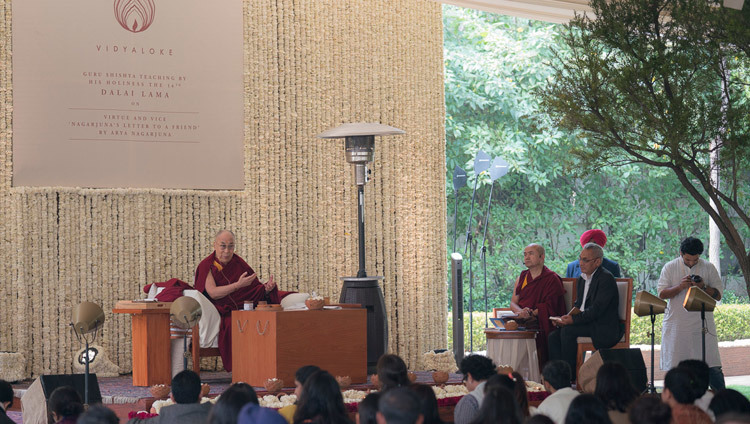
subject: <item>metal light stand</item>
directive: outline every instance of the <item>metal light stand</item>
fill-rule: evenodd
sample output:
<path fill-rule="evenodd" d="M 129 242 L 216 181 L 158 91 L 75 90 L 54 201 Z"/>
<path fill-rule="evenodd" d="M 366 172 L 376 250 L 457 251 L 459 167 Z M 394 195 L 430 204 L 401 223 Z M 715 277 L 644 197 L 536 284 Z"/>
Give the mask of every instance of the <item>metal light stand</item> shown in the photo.
<path fill-rule="evenodd" d="M 188 352 L 187 334 L 188 334 L 186 329 L 183 333 L 183 371 L 188 369 L 188 356 L 189 350 Z M 184 315 L 184 319 L 186 323 L 190 321 L 186 315 Z M 191 333 L 191 337 L 195 338 L 197 336 L 192 334 Z"/>
<path fill-rule="evenodd" d="M 84 382 L 84 407 L 88 409 L 89 399 L 89 361 L 90 363 L 89 354 L 89 344 L 94 342 L 98 333 L 99 321 L 95 321 L 93 335 L 90 342 L 87 337 L 76 332 L 74 328 L 74 333 L 79 343 L 80 343 L 82 338 L 85 343 L 85 347 L 84 354 L 85 359 Z M 72 322 L 69 326 L 74 327 L 74 326 Z"/>
<path fill-rule="evenodd" d="M 487 212 L 485 218 L 481 251 L 482 267 L 484 281 L 485 317 L 485 328 L 488 328 L 488 320 L 487 312 L 489 308 L 488 306 L 487 287 L 486 252 L 486 248 L 485 244 L 487 231 L 489 224 L 492 197 L 495 180 L 506 174 L 508 170 L 508 164 L 501 157 L 495 157 L 489 170 L 491 185 L 487 207 Z"/>
<path fill-rule="evenodd" d="M 485 243 L 490 214 L 492 196 L 494 185 L 494 180 L 491 184 L 491 187 L 488 201 L 487 212 L 485 219 L 481 249 L 481 257 L 483 276 L 484 283 L 485 315 L 485 328 L 489 327 L 488 326 L 488 317 L 487 313 L 488 309 L 487 286 L 486 254 L 486 247 Z"/>
<path fill-rule="evenodd" d="M 654 382 L 655 380 L 655 354 L 654 350 L 655 344 L 655 327 L 656 315 L 653 309 L 653 305 L 649 305 L 651 322 L 651 330 L 649 334 L 651 338 L 651 377 L 647 391 L 652 394 L 656 393 L 656 390 Z"/>
<path fill-rule="evenodd" d="M 469 315 L 469 326 L 470 348 L 470 352 L 473 352 L 473 254 L 475 250 L 475 245 L 471 233 L 471 225 L 473 217 L 473 212 L 478 182 L 482 173 L 490 167 L 490 157 L 480 149 L 476 155 L 474 163 L 475 179 L 475 183 L 472 195 L 469 220 L 467 226 L 466 243 L 464 256 L 469 251 Z"/>

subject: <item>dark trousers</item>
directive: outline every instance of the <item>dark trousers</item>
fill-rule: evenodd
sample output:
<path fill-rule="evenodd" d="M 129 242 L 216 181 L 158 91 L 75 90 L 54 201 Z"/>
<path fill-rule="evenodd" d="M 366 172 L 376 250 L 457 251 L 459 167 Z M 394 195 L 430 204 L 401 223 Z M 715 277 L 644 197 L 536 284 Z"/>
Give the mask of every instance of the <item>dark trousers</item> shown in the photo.
<path fill-rule="evenodd" d="M 568 363 L 570 367 L 572 380 L 576 379 L 575 371 L 577 350 L 577 337 L 591 337 L 591 326 L 584 324 L 578 325 L 572 324 L 557 329 L 548 335 L 549 360 L 562 360 Z"/>
<path fill-rule="evenodd" d="M 721 366 L 716 367 L 709 367 L 709 383 L 711 388 L 715 391 L 722 389 L 725 389 L 725 381 L 723 371 Z"/>

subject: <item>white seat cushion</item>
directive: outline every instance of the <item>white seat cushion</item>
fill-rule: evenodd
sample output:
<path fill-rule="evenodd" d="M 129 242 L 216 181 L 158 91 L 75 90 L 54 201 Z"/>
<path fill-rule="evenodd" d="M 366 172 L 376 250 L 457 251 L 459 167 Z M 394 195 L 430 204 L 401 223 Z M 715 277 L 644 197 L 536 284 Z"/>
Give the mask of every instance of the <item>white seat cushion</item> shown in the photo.
<path fill-rule="evenodd" d="M 282 299 L 280 303 L 283 309 L 292 308 L 299 304 L 304 305 L 304 301 L 310 297 L 310 293 L 293 293 L 286 296 Z"/>

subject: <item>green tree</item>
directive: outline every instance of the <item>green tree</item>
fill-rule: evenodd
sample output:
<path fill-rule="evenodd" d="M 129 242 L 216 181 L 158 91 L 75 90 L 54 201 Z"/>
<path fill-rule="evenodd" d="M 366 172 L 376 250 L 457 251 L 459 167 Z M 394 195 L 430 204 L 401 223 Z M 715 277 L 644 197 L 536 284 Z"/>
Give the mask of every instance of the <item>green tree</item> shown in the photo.
<path fill-rule="evenodd" d="M 546 88 L 537 90 L 546 109 L 564 129 L 582 134 L 583 140 L 572 148 L 572 154 L 580 160 L 616 166 L 637 163 L 655 169 L 665 170 L 674 176 L 696 204 L 716 222 L 729 248 L 734 255 L 750 290 L 750 258 L 745 244 L 750 226 L 747 202 L 748 175 L 746 171 L 750 158 L 750 76 L 748 72 L 750 47 L 750 7 L 742 11 L 724 8 L 721 4 L 703 0 L 591 0 L 594 16 L 577 16 L 562 34 L 563 45 L 551 65 L 554 72 Z M 716 150 L 721 154 L 716 169 L 712 166 L 709 155 Z M 715 169 L 720 173 L 720 185 L 712 185 L 711 172 Z M 681 205 L 664 201 L 664 208 L 682 212 Z"/>
<path fill-rule="evenodd" d="M 448 211 L 452 213 L 457 197 L 459 204 L 457 222 L 458 252 L 465 252 L 461 240 L 466 232 L 474 177 L 471 164 L 478 149 L 482 149 L 493 156 L 501 155 L 511 163 L 511 172 L 495 183 L 487 237 L 488 308 L 508 306 L 515 279 L 523 268 L 521 251 L 529 242 L 540 242 L 547 248 L 546 265 L 563 275 L 567 264 L 579 254 L 578 235 L 587 228 L 603 228 L 609 236 L 605 254 L 620 263 L 624 274 L 636 279 L 636 291 L 643 289 L 653 290 L 662 265 L 676 256 L 679 241 L 690 234 L 705 239 L 708 233 L 705 214 L 683 189 L 677 178 L 668 170 L 635 163 L 613 168 L 597 160 L 581 161 L 570 155 L 571 150 L 584 141 L 576 132 L 561 128 L 548 118 L 534 89 L 545 87 L 553 76 L 550 64 L 557 64 L 556 52 L 561 53 L 562 26 L 447 6 L 444 10 L 445 46 L 445 68 Z M 482 175 L 478 190 L 472 227 L 475 242 L 481 240 L 489 190 L 488 180 Z M 474 257 L 474 310 L 484 310 L 483 285 L 478 247 Z M 469 187 L 454 193 L 451 182 L 452 170 L 457 164 L 470 172 Z M 452 248 L 454 220 L 450 216 L 448 232 L 448 249 Z M 468 307 L 468 289 L 465 285 L 465 300 Z"/>

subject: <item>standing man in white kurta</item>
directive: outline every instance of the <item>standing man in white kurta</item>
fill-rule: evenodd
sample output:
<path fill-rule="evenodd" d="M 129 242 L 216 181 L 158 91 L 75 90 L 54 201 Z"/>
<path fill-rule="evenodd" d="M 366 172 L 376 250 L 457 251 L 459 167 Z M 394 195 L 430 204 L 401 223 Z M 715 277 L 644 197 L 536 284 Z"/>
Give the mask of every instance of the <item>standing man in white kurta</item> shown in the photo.
<path fill-rule="evenodd" d="M 665 371 L 676 367 L 680 361 L 688 359 L 702 359 L 702 343 L 701 338 L 702 328 L 701 313 L 688 311 L 682 306 L 688 289 L 692 286 L 696 286 L 718 301 L 722 298 L 723 285 L 719 274 L 714 265 L 700 257 L 704 248 L 702 243 L 698 238 L 688 237 L 680 244 L 680 256 L 664 265 L 658 284 L 658 294 L 660 298 L 667 299 L 668 303 L 663 321 L 660 368 Z M 716 329 L 712 312 L 706 312 L 706 362 L 710 368 L 709 385 L 715 390 L 726 388 L 721 366 Z M 699 276 L 699 279 L 691 276 Z"/>

